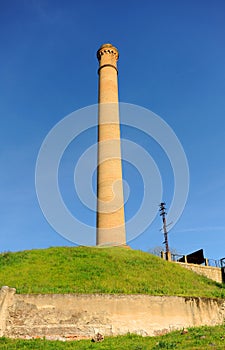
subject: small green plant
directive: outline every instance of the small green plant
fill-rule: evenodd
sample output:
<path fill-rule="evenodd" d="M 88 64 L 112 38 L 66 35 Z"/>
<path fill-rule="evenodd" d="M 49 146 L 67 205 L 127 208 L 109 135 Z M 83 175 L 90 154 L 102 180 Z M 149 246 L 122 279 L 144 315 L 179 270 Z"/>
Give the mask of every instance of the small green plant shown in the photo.
<path fill-rule="evenodd" d="M 152 350 L 165 349 L 173 349 L 177 348 L 177 344 L 174 342 L 169 342 L 162 340 L 160 340 L 152 349 Z"/>
<path fill-rule="evenodd" d="M 147 349 L 146 346 L 138 345 L 136 346 L 131 350 L 146 350 Z"/>

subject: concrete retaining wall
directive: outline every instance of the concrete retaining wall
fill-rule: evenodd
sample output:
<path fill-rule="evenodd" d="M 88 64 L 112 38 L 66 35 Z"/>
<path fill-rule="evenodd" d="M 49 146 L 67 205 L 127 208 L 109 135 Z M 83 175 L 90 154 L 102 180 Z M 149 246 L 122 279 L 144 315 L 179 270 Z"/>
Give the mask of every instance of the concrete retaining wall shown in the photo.
<path fill-rule="evenodd" d="M 4 286 L 0 294 L 1 302 L 0 317 L 1 321 L 0 326 L 1 335 L 9 337 L 20 337 L 24 338 L 31 337 L 43 336 L 55 339 L 79 338 L 92 337 L 99 332 L 104 335 L 112 335 L 125 334 L 129 332 L 144 335 L 153 335 L 162 334 L 172 330 L 179 329 L 191 326 L 222 324 L 225 318 L 225 300 L 193 298 L 174 297 L 138 295 L 78 295 L 70 294 L 64 295 L 60 294 L 38 295 L 17 295 L 14 290 Z"/>
<path fill-rule="evenodd" d="M 180 265 L 190 270 L 213 280 L 219 283 L 222 283 L 223 281 L 221 268 L 208 266 L 198 265 L 197 264 L 181 263 L 179 262 Z"/>

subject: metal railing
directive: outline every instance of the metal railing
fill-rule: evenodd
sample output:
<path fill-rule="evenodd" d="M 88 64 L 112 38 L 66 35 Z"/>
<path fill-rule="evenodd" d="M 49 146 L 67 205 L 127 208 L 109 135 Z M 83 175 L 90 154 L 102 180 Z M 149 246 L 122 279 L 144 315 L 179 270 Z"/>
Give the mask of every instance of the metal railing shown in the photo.
<path fill-rule="evenodd" d="M 209 259 L 208 260 L 208 266 L 216 267 L 221 268 L 222 267 L 221 262 L 221 260 Z"/>
<path fill-rule="evenodd" d="M 171 254 L 171 260 L 174 261 L 178 261 L 179 259 L 183 257 L 183 255 L 177 254 Z"/>
<path fill-rule="evenodd" d="M 220 268 L 225 267 L 225 258 L 221 259 L 217 259 L 219 260 L 213 259 L 205 259 L 205 261 L 204 265 L 213 267 L 217 267 Z M 179 262 L 180 259 L 184 257 L 184 255 L 176 254 L 171 254 L 171 260 L 177 262 Z"/>
<path fill-rule="evenodd" d="M 221 259 L 220 260 L 221 267 L 225 267 L 225 258 L 223 258 Z"/>

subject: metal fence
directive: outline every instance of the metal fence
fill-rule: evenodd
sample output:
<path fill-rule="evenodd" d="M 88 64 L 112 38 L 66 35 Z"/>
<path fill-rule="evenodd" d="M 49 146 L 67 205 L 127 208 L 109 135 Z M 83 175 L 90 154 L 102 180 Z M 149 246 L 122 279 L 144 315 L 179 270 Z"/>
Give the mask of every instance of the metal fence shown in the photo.
<path fill-rule="evenodd" d="M 221 267 L 225 267 L 225 258 L 221 258 L 223 259 L 220 259 Z"/>
<path fill-rule="evenodd" d="M 221 258 L 223 259 L 217 259 L 219 260 L 213 259 L 205 259 L 205 265 L 213 267 L 217 267 L 220 268 L 225 267 L 225 258 Z M 177 262 L 179 262 L 180 259 L 184 257 L 184 255 L 176 254 L 171 254 L 171 260 Z"/>
<path fill-rule="evenodd" d="M 175 254 L 171 254 L 171 260 L 174 261 L 178 261 L 181 257 L 182 259 L 183 255 Z"/>
<path fill-rule="evenodd" d="M 208 260 L 208 266 L 217 267 L 221 268 L 222 267 L 221 260 L 209 259 Z"/>

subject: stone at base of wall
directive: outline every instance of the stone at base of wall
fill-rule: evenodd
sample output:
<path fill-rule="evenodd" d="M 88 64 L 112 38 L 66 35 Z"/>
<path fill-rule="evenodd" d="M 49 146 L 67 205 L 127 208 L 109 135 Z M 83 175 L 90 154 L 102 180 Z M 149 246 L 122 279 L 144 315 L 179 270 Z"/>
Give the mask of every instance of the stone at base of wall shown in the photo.
<path fill-rule="evenodd" d="M 151 336 L 166 333 L 173 330 L 194 326 L 223 324 L 225 316 L 225 300 L 217 299 L 189 298 L 170 296 L 127 295 L 71 294 L 27 295 L 15 294 L 15 290 L 4 286 L 4 294 L 1 289 L 0 298 L 0 304 L 1 334 L 7 337 L 17 338 L 28 338 L 45 337 L 49 339 L 59 339 L 64 340 L 86 338 L 92 338 L 98 333 L 107 336 L 120 335 L 130 333 L 135 333 L 144 336 Z"/>

